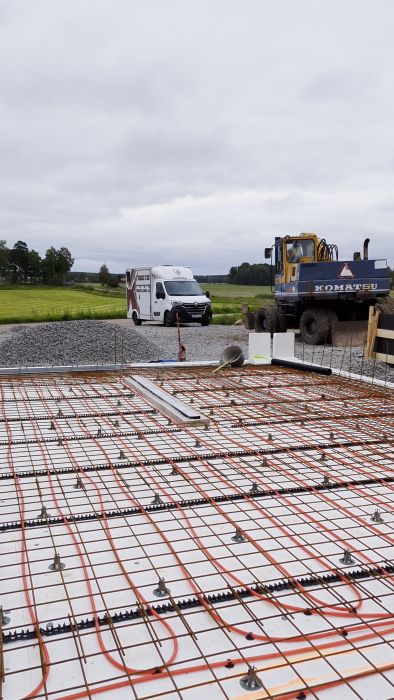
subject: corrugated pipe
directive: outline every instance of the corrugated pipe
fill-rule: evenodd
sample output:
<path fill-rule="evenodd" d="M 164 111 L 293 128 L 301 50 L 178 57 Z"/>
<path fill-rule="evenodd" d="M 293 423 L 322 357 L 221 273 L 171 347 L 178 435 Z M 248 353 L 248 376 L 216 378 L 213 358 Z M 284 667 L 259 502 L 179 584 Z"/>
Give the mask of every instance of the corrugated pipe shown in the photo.
<path fill-rule="evenodd" d="M 305 364 L 289 360 L 282 359 L 278 358 L 272 358 L 271 363 L 272 365 L 289 367 L 295 369 L 302 371 L 314 372 L 319 374 L 328 375 L 332 375 L 332 370 L 328 367 L 320 366 Z"/>

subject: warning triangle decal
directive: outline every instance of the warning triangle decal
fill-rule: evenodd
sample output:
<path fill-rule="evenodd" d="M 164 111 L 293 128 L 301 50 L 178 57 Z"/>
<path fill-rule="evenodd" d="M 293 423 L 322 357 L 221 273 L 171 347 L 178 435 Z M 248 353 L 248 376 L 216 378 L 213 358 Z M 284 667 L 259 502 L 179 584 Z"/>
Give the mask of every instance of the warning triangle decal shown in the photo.
<path fill-rule="evenodd" d="M 339 277 L 346 278 L 353 278 L 354 276 L 350 268 L 349 267 L 348 263 L 344 263 L 339 273 Z"/>

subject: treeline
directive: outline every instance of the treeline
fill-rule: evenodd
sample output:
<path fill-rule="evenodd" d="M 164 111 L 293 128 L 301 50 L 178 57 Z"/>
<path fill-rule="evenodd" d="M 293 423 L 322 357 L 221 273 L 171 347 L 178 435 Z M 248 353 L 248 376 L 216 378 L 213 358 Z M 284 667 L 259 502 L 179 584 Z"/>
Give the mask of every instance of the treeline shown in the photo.
<path fill-rule="evenodd" d="M 224 283 L 248 285 L 257 285 L 266 286 L 271 284 L 271 270 L 270 265 L 263 263 L 251 264 L 247 262 L 243 262 L 241 265 L 231 267 L 227 275 L 196 275 L 195 277 L 198 282 L 207 283 Z"/>
<path fill-rule="evenodd" d="M 195 278 L 197 282 L 204 283 L 226 283 L 228 280 L 228 275 L 195 275 Z"/>
<path fill-rule="evenodd" d="M 13 284 L 28 283 L 33 284 L 64 285 L 67 280 L 67 275 L 72 267 L 74 260 L 69 250 L 65 247 L 56 250 L 52 245 L 46 252 L 45 256 L 42 258 L 36 250 L 30 249 L 24 241 L 17 241 L 12 248 L 7 247 L 5 240 L 0 240 L 0 282 L 7 282 Z"/>
<path fill-rule="evenodd" d="M 95 272 L 73 271 L 67 276 L 70 281 L 78 284 L 87 283 L 98 283 L 99 279 L 97 278 L 99 273 Z"/>
<path fill-rule="evenodd" d="M 231 284 L 254 285 L 266 286 L 271 284 L 271 266 L 265 263 L 251 264 L 247 262 L 243 262 L 240 266 L 236 267 L 236 266 L 231 267 L 228 276 L 227 281 Z"/>

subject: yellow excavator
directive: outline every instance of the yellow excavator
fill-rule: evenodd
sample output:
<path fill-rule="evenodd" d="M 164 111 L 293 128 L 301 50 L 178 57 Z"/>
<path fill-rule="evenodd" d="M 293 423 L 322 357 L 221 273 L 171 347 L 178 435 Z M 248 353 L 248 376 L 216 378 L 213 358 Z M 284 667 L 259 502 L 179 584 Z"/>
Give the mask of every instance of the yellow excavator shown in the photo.
<path fill-rule="evenodd" d="M 242 307 L 246 327 L 257 332 L 271 332 L 284 331 L 288 328 L 299 329 L 302 340 L 309 344 L 322 344 L 331 342 L 337 338 L 337 345 L 340 336 L 353 337 L 355 345 L 366 331 L 369 309 L 379 298 L 389 295 L 391 278 L 387 260 L 368 260 L 369 239 L 364 239 L 363 252 L 354 252 L 352 260 L 338 260 L 338 245 L 328 243 L 314 233 L 302 233 L 294 236 L 288 235 L 276 238 L 273 246 L 265 249 L 265 258 L 271 260 L 271 288 L 275 296 L 275 304 L 251 313 L 246 305 Z"/>

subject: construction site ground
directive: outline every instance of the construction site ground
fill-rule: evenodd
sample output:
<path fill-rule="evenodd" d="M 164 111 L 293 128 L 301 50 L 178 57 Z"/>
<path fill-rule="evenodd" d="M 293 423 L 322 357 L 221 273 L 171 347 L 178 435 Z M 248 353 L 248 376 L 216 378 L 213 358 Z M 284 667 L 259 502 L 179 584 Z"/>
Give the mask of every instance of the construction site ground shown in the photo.
<path fill-rule="evenodd" d="M 0 377 L 0 505 L 1 589 L 0 697 L 4 700 L 78 700 L 86 697 L 113 700 L 160 698 L 167 700 L 304 700 L 391 700 L 394 696 L 394 499 L 393 394 L 390 387 L 270 366 L 227 369 L 160 366 L 125 371 Z M 151 386 L 167 407 L 156 408 L 143 386 Z M 169 417 L 177 404 L 191 418 L 183 421 Z"/>

